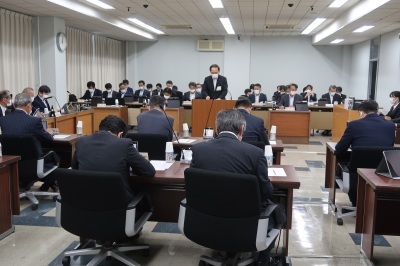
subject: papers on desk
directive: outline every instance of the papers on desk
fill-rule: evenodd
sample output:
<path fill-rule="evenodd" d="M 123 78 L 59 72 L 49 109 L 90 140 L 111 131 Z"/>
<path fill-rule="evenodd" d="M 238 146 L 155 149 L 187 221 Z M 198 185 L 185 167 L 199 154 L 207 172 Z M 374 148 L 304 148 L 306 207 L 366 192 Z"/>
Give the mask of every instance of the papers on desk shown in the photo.
<path fill-rule="evenodd" d="M 67 135 L 57 134 L 59 135 L 54 135 L 54 139 L 64 139 L 70 136 L 71 135 Z"/>
<path fill-rule="evenodd" d="M 196 139 L 179 139 L 179 142 L 182 144 L 188 144 L 192 143 L 196 141 Z M 179 143 L 176 141 L 172 142 L 175 143 Z"/>
<path fill-rule="evenodd" d="M 156 171 L 163 171 L 169 169 L 170 167 L 174 162 L 170 163 L 165 162 L 167 161 L 161 160 L 151 160 L 150 163 L 152 164 Z"/>
<path fill-rule="evenodd" d="M 278 176 L 285 177 L 287 176 L 284 169 L 282 168 L 268 168 L 268 176 Z"/>
<path fill-rule="evenodd" d="M 277 144 L 276 141 L 269 141 L 270 143 L 270 145 L 276 145 Z"/>

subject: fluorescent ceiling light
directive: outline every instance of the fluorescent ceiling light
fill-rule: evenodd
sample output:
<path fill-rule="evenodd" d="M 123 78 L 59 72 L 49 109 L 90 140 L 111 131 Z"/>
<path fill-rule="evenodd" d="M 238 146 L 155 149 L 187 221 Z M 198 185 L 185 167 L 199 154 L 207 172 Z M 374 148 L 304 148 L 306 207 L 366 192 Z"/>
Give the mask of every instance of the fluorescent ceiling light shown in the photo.
<path fill-rule="evenodd" d="M 209 0 L 210 3 L 213 8 L 223 8 L 223 5 L 221 0 Z"/>
<path fill-rule="evenodd" d="M 344 41 L 344 39 L 337 39 L 331 42 L 332 44 L 336 44 L 340 43 Z"/>
<path fill-rule="evenodd" d="M 87 1 L 104 9 L 113 9 L 115 8 L 98 0 L 85 0 Z"/>
<path fill-rule="evenodd" d="M 232 26 L 229 18 L 220 18 L 220 20 L 223 25 L 225 29 L 228 34 L 235 34 L 235 32 Z"/>
<path fill-rule="evenodd" d="M 301 34 L 305 35 L 310 33 L 311 32 L 324 22 L 327 19 L 325 18 L 318 18 L 314 20 Z"/>
<path fill-rule="evenodd" d="M 374 27 L 375 26 L 363 26 L 353 31 L 354 32 L 355 32 L 359 33 L 364 32 Z"/>
<path fill-rule="evenodd" d="M 340 7 L 348 1 L 349 0 L 336 0 L 328 7 L 333 8 L 338 8 Z"/>
<path fill-rule="evenodd" d="M 165 34 L 165 33 L 145 23 L 135 18 L 130 18 L 127 20 L 129 20 L 138 25 L 153 32 L 157 34 Z"/>

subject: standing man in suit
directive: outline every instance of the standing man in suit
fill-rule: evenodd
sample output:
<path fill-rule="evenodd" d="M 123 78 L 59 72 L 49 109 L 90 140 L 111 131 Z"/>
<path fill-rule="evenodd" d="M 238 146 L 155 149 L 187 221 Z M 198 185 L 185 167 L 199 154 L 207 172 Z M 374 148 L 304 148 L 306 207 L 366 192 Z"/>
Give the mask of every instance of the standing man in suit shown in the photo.
<path fill-rule="evenodd" d="M 342 87 L 338 86 L 336 88 L 336 94 L 337 94 L 341 97 L 342 101 L 343 104 L 347 96 L 344 94 L 342 94 Z"/>
<path fill-rule="evenodd" d="M 220 71 L 220 67 L 216 64 L 212 64 L 209 69 L 211 74 L 211 75 L 206 77 L 203 83 L 202 89 L 202 93 L 203 99 L 214 99 L 218 100 L 225 99 L 225 97 L 228 91 L 228 85 L 226 77 L 219 75 Z"/>
<path fill-rule="evenodd" d="M 137 98 L 145 96 L 146 96 L 148 100 L 149 99 L 151 95 L 149 91 L 147 90 L 145 86 L 145 82 L 142 80 L 141 79 L 138 83 L 139 87 L 139 89 L 135 91 L 135 95 Z"/>
<path fill-rule="evenodd" d="M 190 167 L 209 170 L 242 174 L 249 174 L 254 175 L 258 178 L 261 204 L 264 211 L 271 202 L 273 191 L 273 186 L 268 177 L 268 172 L 266 159 L 262 150 L 252 145 L 241 141 L 246 127 L 246 121 L 242 114 L 237 110 L 230 109 L 219 111 L 216 120 L 216 126 L 218 135 L 215 139 L 197 144 L 192 147 L 193 154 Z M 259 253 L 259 265 L 269 265 L 269 254 L 274 245 L 271 245 L 271 247 Z M 286 220 L 286 217 L 282 217 L 283 224 Z"/>
<path fill-rule="evenodd" d="M 395 137 L 395 126 L 392 121 L 388 121 L 378 115 L 378 102 L 371 100 L 361 102 L 358 109 L 360 117 L 359 120 L 350 121 L 343 135 L 340 140 L 336 145 L 335 150 L 338 154 L 346 152 L 350 147 L 352 148 L 362 146 L 378 146 L 391 147 L 394 145 Z M 348 194 L 353 206 L 356 206 L 357 194 L 357 185 L 358 179 L 350 178 L 350 190 Z"/>
<path fill-rule="evenodd" d="M 129 81 L 126 79 L 124 79 L 122 83 L 124 84 L 126 91 L 128 94 L 132 94 L 133 96 L 134 92 L 133 90 L 130 86 L 129 88 Z"/>
<path fill-rule="evenodd" d="M 152 96 L 157 95 L 163 97 L 163 92 L 162 85 L 159 83 L 156 84 L 156 89 L 152 91 Z"/>
<path fill-rule="evenodd" d="M 151 96 L 149 105 L 148 110 L 150 111 L 139 114 L 137 118 L 138 129 L 138 133 L 157 134 L 162 134 L 167 136 L 169 141 L 171 141 L 173 136 L 173 132 L 174 118 L 166 115 L 164 113 L 165 100 L 160 96 Z M 167 116 L 168 117 L 169 123 L 167 120 Z"/>
<path fill-rule="evenodd" d="M 194 82 L 190 82 L 188 86 L 189 86 L 189 91 L 185 93 L 183 97 L 183 101 L 192 101 L 194 99 L 202 99 L 202 97 L 201 93 L 196 92 L 196 83 Z"/>
<path fill-rule="evenodd" d="M 130 168 L 133 173 L 143 176 L 154 177 L 155 170 L 151 163 L 142 156 L 139 153 L 133 146 L 132 140 L 127 138 L 123 138 L 127 131 L 127 125 L 122 119 L 116 116 L 109 115 L 100 122 L 99 131 L 89 136 L 80 137 L 77 141 L 76 148 L 72 163 L 72 168 L 75 169 L 90 171 L 99 171 L 120 173 L 125 185 L 125 192 L 128 198 L 133 199 L 134 194 L 129 184 Z"/>
<path fill-rule="evenodd" d="M 105 85 L 105 89 L 107 90 L 103 91 L 102 97 L 103 99 L 110 98 L 116 98 L 118 97 L 118 93 L 112 89 L 112 84 L 110 83 L 106 83 Z"/>
<path fill-rule="evenodd" d="M 242 114 L 246 121 L 245 131 L 243 132 L 242 141 L 246 142 L 249 141 L 261 141 L 266 145 L 270 145 L 264 124 L 264 120 L 251 114 L 252 104 L 247 97 L 239 97 L 235 104 L 235 108 Z"/>
<path fill-rule="evenodd" d="M 281 98 L 280 104 L 280 109 L 284 109 L 286 107 L 294 107 L 297 101 L 302 101 L 303 97 L 301 95 L 297 94 L 298 85 L 293 83 L 289 85 L 289 94 L 284 94 Z"/>
<path fill-rule="evenodd" d="M 11 102 L 11 98 L 10 91 L 6 90 L 2 90 L 1 92 L 0 90 L 0 117 L 6 116 L 7 115 L 11 113 L 11 105 L 10 107 Z"/>
<path fill-rule="evenodd" d="M 102 97 L 102 93 L 100 89 L 95 88 L 95 83 L 93 81 L 89 81 L 87 84 L 87 88 L 88 88 L 85 93 L 80 99 L 90 100 L 91 99 L 94 97 Z"/>
<path fill-rule="evenodd" d="M 310 102 L 315 102 L 317 101 L 317 97 L 316 93 L 313 92 L 313 86 L 311 85 L 307 85 L 304 89 L 303 93 L 301 93 L 301 95 L 305 101 Z"/>
<path fill-rule="evenodd" d="M 51 90 L 50 89 L 47 85 L 43 85 L 39 87 L 38 91 L 38 95 L 35 97 L 33 103 L 32 101 L 32 105 L 35 109 L 39 109 L 40 112 L 43 113 L 46 111 L 43 109 L 47 108 L 49 112 L 51 110 L 50 106 L 47 100 L 48 97 L 50 97 Z"/>
<path fill-rule="evenodd" d="M 249 95 L 249 99 L 251 102 L 252 103 L 258 103 L 267 102 L 267 96 L 263 93 L 261 93 L 261 85 L 257 83 L 258 84 L 254 84 L 253 90 L 253 94 L 251 94 Z"/>
<path fill-rule="evenodd" d="M 400 91 L 394 91 L 390 93 L 389 98 L 390 96 L 389 100 L 392 105 L 389 111 L 386 116 L 389 116 L 392 120 L 395 119 L 400 118 L 400 104 L 399 106 L 400 98 Z"/>
<path fill-rule="evenodd" d="M 329 104 L 334 104 L 334 102 L 338 102 L 336 103 L 340 104 L 342 103 L 342 99 L 340 95 L 336 94 L 336 86 L 334 85 L 330 85 L 329 88 L 329 92 L 325 94 L 324 94 L 320 97 L 323 98 L 327 99 Z"/>

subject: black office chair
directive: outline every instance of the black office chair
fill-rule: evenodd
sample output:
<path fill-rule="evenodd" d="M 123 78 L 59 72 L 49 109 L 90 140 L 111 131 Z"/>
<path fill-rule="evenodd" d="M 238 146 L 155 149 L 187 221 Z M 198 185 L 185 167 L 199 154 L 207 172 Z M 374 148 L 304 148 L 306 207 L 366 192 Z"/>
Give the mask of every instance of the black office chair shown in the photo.
<path fill-rule="evenodd" d="M 138 151 L 141 152 L 147 152 L 150 160 L 165 160 L 165 152 L 166 142 L 168 142 L 168 138 L 166 135 L 158 134 L 152 134 L 132 133 L 128 133 L 125 137 L 133 140 L 131 141 L 137 141 L 138 143 Z"/>
<path fill-rule="evenodd" d="M 69 232 L 86 240 L 96 240 L 100 245 L 93 248 L 80 249 L 64 252 L 63 266 L 70 264 L 71 256 L 96 255 L 88 265 L 96 265 L 107 257 L 112 257 L 128 265 L 139 265 L 132 259 L 121 252 L 144 249 L 144 255 L 148 255 L 149 246 L 144 244 L 140 245 L 126 244 L 115 244 L 116 241 L 125 239 L 136 235 L 142 230 L 143 226 L 152 214 L 152 210 L 149 199 L 144 193 L 140 193 L 132 200 L 127 193 L 124 181 L 119 173 L 88 171 L 64 169 L 60 168 L 54 172 L 58 177 L 58 182 L 60 190 L 60 195 L 57 199 L 56 206 L 56 218 L 57 224 Z M 145 206 L 148 208 L 140 210 L 139 206 Z"/>
<path fill-rule="evenodd" d="M 214 250 L 221 251 L 221 258 L 213 258 L 201 255 L 199 265 L 232 265 L 247 265 L 254 262 L 253 258 L 240 259 L 240 253 L 265 250 L 274 242 L 280 231 L 279 225 L 268 232 L 268 226 L 269 218 L 274 211 L 277 205 L 270 205 L 265 212 L 261 212 L 261 205 L 258 180 L 256 176 L 189 168 L 185 170 L 185 178 L 186 198 L 181 203 L 179 215 L 178 226 L 182 234 L 195 243 Z"/>
<path fill-rule="evenodd" d="M 0 141 L 2 145 L 2 149 L 3 155 L 16 155 L 21 156 L 21 160 L 18 162 L 19 182 L 19 186 L 21 191 L 19 195 L 20 198 L 27 197 L 32 202 L 31 209 L 35 211 L 38 207 L 39 201 L 35 196 L 58 196 L 59 192 L 49 192 L 33 190 L 31 188 L 35 182 L 39 181 L 43 182 L 45 177 L 52 173 L 59 165 L 59 159 L 54 151 L 49 151 L 43 156 L 41 156 L 41 146 L 39 141 L 33 136 L 7 135 L 3 133 L 0 137 Z"/>
<path fill-rule="evenodd" d="M 373 169 L 377 168 L 379 164 L 383 157 L 383 151 L 388 150 L 399 150 L 400 147 L 381 147 L 365 146 L 363 147 L 356 147 L 352 149 L 350 159 L 348 163 L 338 163 L 339 171 L 337 171 L 336 182 L 339 187 L 344 193 L 348 193 L 353 206 L 342 206 L 342 213 L 337 215 L 337 225 L 343 225 L 343 217 L 352 216 L 356 216 L 356 208 L 357 194 L 358 179 L 357 168 L 368 168 Z M 343 214 L 343 210 L 349 211 Z M 337 211 L 337 207 L 335 205 L 335 211 Z"/>

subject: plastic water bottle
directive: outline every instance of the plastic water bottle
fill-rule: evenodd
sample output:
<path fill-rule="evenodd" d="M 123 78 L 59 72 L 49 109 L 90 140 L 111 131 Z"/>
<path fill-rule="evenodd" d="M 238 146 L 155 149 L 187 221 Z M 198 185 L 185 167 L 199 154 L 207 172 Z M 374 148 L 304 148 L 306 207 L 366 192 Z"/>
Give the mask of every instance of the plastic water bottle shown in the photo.
<path fill-rule="evenodd" d="M 115 99 L 115 105 L 118 106 L 119 106 L 119 100 L 117 99 Z"/>
<path fill-rule="evenodd" d="M 78 135 L 84 134 L 82 133 L 83 131 L 83 123 L 82 121 L 78 121 L 77 124 L 76 131 Z"/>
<path fill-rule="evenodd" d="M 171 163 L 174 162 L 174 158 L 173 143 L 171 142 L 167 142 L 166 145 L 165 153 L 166 155 L 166 161 L 167 163 Z"/>

